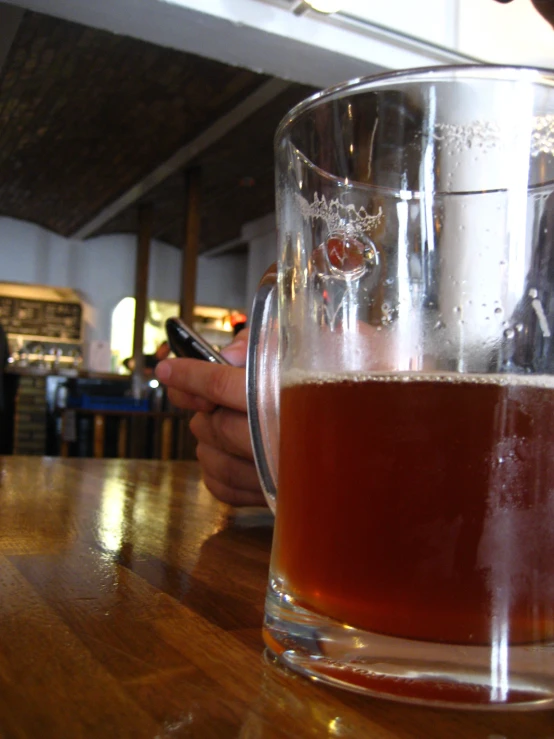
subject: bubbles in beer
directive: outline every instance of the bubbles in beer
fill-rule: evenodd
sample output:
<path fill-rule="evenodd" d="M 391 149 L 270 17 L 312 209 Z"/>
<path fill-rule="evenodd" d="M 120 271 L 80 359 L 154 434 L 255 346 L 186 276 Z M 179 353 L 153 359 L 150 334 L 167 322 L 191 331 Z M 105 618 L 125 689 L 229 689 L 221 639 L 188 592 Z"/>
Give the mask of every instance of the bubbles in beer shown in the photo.
<path fill-rule="evenodd" d="M 386 325 L 392 323 L 393 319 L 393 315 L 394 309 L 389 303 L 385 302 L 381 306 L 381 311 L 382 315 L 381 320 L 381 324 Z"/>

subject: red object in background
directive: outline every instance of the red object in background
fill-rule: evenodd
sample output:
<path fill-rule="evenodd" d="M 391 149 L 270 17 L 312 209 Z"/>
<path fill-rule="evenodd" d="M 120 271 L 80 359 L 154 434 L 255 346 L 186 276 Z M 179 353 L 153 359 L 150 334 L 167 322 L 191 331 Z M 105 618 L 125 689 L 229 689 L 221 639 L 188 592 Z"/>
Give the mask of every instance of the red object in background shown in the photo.
<path fill-rule="evenodd" d="M 247 321 L 247 317 L 245 314 L 235 313 L 237 314 L 232 314 L 230 320 L 232 328 L 233 327 L 240 323 L 246 323 Z"/>

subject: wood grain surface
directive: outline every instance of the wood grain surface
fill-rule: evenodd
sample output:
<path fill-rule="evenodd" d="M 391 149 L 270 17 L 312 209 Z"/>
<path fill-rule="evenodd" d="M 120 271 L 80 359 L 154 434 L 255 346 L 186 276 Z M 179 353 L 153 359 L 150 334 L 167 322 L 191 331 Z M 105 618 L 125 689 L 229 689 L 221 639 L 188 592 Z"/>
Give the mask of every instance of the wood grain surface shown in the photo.
<path fill-rule="evenodd" d="M 238 737 L 242 739 L 308 737 L 406 739 L 554 739 L 554 712 L 482 713 L 417 708 L 329 689 L 287 672 L 265 658 L 260 630 L 272 532 L 271 516 L 260 508 L 235 511 L 215 501 L 202 485 L 196 463 L 115 460 L 50 459 L 17 457 L 0 459 L 0 738 L 75 739 L 86 737 L 153 739 Z"/>

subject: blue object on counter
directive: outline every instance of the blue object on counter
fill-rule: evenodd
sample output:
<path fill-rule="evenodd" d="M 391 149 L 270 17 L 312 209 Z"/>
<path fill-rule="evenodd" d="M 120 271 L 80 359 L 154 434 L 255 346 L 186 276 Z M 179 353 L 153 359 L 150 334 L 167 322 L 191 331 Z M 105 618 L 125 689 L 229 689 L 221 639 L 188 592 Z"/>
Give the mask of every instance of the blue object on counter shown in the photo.
<path fill-rule="evenodd" d="M 135 411 L 139 412 L 149 411 L 149 399 L 137 399 L 129 397 L 120 397 L 100 396 L 84 394 L 77 396 L 73 396 L 68 399 L 68 407 L 85 410 L 130 412 Z"/>

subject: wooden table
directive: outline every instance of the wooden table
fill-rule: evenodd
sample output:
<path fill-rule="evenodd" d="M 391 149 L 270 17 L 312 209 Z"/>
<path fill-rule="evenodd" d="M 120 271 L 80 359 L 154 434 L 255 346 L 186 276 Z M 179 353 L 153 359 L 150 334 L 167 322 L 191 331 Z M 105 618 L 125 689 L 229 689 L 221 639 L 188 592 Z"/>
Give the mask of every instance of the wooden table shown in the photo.
<path fill-rule="evenodd" d="M 476 713 L 417 708 L 363 697 L 317 685 L 285 671 L 264 659 L 260 629 L 272 531 L 269 513 L 255 509 L 235 511 L 213 500 L 201 483 L 195 463 L 112 460 L 0 458 L 0 739 L 76 739 L 83 737 L 150 739 L 201 738 L 320 737 L 362 739 L 554 739 L 554 712 L 517 713 Z"/>

